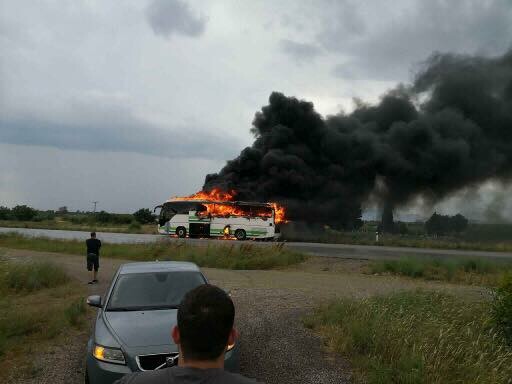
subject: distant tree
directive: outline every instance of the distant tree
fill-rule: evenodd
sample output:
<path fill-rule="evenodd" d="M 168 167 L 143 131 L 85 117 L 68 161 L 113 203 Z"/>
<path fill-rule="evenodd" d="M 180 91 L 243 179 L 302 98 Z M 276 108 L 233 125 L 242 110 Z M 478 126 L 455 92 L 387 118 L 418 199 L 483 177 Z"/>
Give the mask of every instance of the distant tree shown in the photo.
<path fill-rule="evenodd" d="M 97 222 L 103 223 L 107 223 L 111 221 L 111 214 L 103 210 L 95 214 L 95 218 Z"/>
<path fill-rule="evenodd" d="M 426 230 L 428 234 L 434 234 L 439 235 L 437 234 L 442 234 L 442 220 L 441 215 L 440 215 L 435 212 L 434 213 L 426 222 L 425 225 Z"/>
<path fill-rule="evenodd" d="M 398 225 L 398 232 L 403 235 L 404 235 L 409 233 L 409 229 L 407 224 L 404 222 L 399 222 Z"/>
<path fill-rule="evenodd" d="M 466 230 L 468 225 L 468 219 L 459 213 L 453 217 L 452 216 L 452 220 L 453 226 L 452 224 L 453 229 L 456 233 L 460 233 Z"/>
<path fill-rule="evenodd" d="M 12 210 L 12 215 L 18 220 L 23 221 L 27 221 L 31 220 L 37 215 L 37 211 L 34 209 L 26 205 L 16 205 Z"/>
<path fill-rule="evenodd" d="M 143 208 L 136 211 L 133 215 L 135 219 L 135 220 L 141 224 L 151 223 L 154 222 L 154 216 L 150 210 L 151 209 Z"/>
<path fill-rule="evenodd" d="M 0 206 L 0 220 L 8 220 L 12 218 L 11 213 L 11 209 L 7 208 L 9 207 Z"/>
<path fill-rule="evenodd" d="M 440 235 L 452 233 L 460 233 L 464 231 L 468 225 L 468 221 L 465 217 L 460 214 L 454 215 L 456 216 L 441 215 L 434 213 L 425 224 L 426 231 L 430 234 Z"/>

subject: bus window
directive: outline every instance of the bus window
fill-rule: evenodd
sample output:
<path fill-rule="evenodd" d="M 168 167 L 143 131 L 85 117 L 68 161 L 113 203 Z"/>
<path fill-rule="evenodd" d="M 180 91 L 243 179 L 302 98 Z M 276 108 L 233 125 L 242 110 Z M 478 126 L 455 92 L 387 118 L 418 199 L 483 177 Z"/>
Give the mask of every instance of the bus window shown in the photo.
<path fill-rule="evenodd" d="M 272 217 L 272 208 L 263 206 L 255 206 L 251 207 L 251 216 L 253 217 L 257 217 L 261 218 L 265 220 Z"/>

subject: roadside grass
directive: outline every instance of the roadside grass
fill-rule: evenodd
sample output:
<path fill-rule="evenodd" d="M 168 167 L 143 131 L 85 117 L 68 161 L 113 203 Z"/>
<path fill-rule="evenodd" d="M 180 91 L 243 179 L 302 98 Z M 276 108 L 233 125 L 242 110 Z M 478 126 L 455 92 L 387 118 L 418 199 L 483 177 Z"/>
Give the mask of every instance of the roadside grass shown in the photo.
<path fill-rule="evenodd" d="M 405 276 L 413 278 L 420 278 L 428 280 L 437 280 L 477 285 L 488 285 L 493 286 L 497 284 L 502 274 L 508 271 L 512 271 L 512 262 L 505 260 L 494 260 L 478 258 L 467 258 L 465 257 L 445 259 L 441 258 L 425 258 L 423 259 L 410 257 L 397 260 L 381 260 L 371 261 L 368 265 L 365 272 L 371 274 L 389 274 Z"/>
<path fill-rule="evenodd" d="M 460 298 L 434 292 L 417 291 L 359 300 L 342 299 L 319 308 L 310 316 L 304 319 L 304 325 L 320 333 L 329 348 L 349 358 L 353 366 L 355 382 L 372 384 L 383 383 L 485 383 L 512 383 L 512 349 L 506 346 L 505 340 L 492 326 L 489 301 L 466 302 Z"/>
<path fill-rule="evenodd" d="M 85 289 L 77 283 L 72 282 L 60 267 L 46 263 L 20 263 L 1 260 L 0 265 L 1 282 L 0 286 L 0 382 L 8 382 L 14 378 L 25 378 L 38 374 L 34 367 L 34 357 L 39 353 L 43 352 L 44 348 L 73 329 L 80 329 L 85 323 L 86 310 L 85 305 Z M 20 277 L 20 284 L 11 284 L 13 276 Z M 12 276 L 6 280 L 5 276 Z"/>
<path fill-rule="evenodd" d="M 61 268 L 54 264 L 49 262 L 33 262 L 29 263 L 12 263 L 5 267 L 0 267 L 0 273 L 3 275 L 0 283 L 4 288 L 12 290 L 16 292 L 30 292 L 45 288 L 53 288 L 68 282 L 69 278 Z"/>
<path fill-rule="evenodd" d="M 197 246 L 178 241 L 163 241 L 154 243 L 140 244 L 103 244 L 101 251 L 101 257 L 119 258 L 140 261 L 161 260 L 190 261 L 204 267 L 243 270 L 244 269 L 268 269 L 284 267 L 302 262 L 307 259 L 304 254 L 287 249 L 282 243 L 269 246 L 260 246 L 248 243 L 230 241 L 220 245 L 212 244 L 205 246 Z M 29 237 L 11 233 L 0 234 L 0 247 L 72 254 L 84 255 L 85 249 L 84 241 L 72 240 L 58 240 L 41 237 Z"/>
<path fill-rule="evenodd" d="M 52 230 L 67 230 L 84 231 L 88 232 L 92 231 L 103 232 L 126 233 L 157 234 L 156 223 L 140 225 L 126 224 L 116 224 L 108 223 L 104 224 L 100 223 L 74 223 L 64 220 L 54 220 L 32 221 L 0 220 L 0 227 L 13 228 L 51 229 Z"/>
<path fill-rule="evenodd" d="M 339 231 L 330 229 L 312 232 L 304 231 L 287 231 L 286 228 L 282 228 L 282 237 L 288 241 L 300 241 L 324 243 L 332 243 L 362 245 L 422 248 L 461 250 L 493 251 L 500 252 L 512 252 L 512 238 L 501 232 L 498 233 L 504 237 L 484 237 L 484 229 L 473 228 L 467 232 L 472 234 L 459 237 L 440 237 L 436 238 L 421 234 L 414 233 L 401 235 L 399 234 L 381 234 L 377 243 L 375 237 L 375 232 L 351 231 Z"/>

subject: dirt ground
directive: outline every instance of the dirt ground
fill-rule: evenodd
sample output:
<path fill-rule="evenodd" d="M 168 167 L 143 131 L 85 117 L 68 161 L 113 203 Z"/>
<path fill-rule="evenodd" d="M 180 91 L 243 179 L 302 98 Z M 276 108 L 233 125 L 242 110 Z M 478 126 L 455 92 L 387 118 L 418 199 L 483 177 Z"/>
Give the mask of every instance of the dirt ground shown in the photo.
<path fill-rule="evenodd" d="M 350 366 L 342 357 L 326 352 L 320 339 L 302 326 L 301 319 L 315 307 L 334 298 L 341 297 L 359 298 L 402 290 L 422 289 L 437 289 L 462 295 L 480 297 L 483 293 L 481 288 L 415 280 L 397 277 L 364 275 L 360 273 L 365 261 L 324 258 L 311 258 L 303 264 L 282 270 L 260 271 L 237 271 L 202 268 L 211 283 L 230 290 L 237 310 L 236 324 L 241 334 L 241 373 L 269 384 L 289 382 L 306 383 L 350 383 Z M 86 342 L 89 336 L 89 328 L 73 335 L 44 353 L 38 353 L 34 364 L 39 372 L 35 378 L 22 383 L 83 383 L 83 368 Z M 85 269 L 85 258 L 78 256 L 5 249 L 4 257 L 21 260 L 29 258 L 51 260 L 63 266 L 71 276 L 83 283 L 91 294 L 104 294 L 114 273 L 121 264 L 129 261 L 101 258 L 100 263 L 99 285 L 87 286 L 88 276 Z"/>

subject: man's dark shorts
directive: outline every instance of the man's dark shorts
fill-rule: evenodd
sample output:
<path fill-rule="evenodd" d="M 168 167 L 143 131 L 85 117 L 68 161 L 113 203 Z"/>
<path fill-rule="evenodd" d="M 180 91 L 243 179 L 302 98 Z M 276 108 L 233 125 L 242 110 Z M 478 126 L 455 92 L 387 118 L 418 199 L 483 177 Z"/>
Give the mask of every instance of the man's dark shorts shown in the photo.
<path fill-rule="evenodd" d="M 88 271 L 92 271 L 94 267 L 95 272 L 96 271 L 98 271 L 99 265 L 99 256 L 93 253 L 89 253 L 87 256 L 87 269 Z"/>

